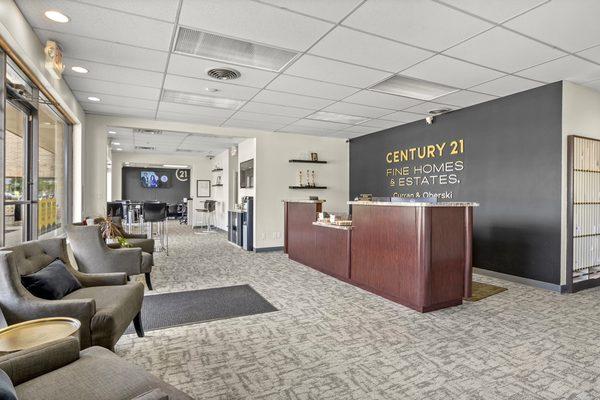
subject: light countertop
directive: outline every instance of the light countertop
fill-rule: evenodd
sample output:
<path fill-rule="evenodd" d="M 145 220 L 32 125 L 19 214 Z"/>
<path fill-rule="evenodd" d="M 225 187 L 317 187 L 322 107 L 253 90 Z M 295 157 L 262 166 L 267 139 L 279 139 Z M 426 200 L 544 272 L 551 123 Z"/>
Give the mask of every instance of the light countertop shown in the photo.
<path fill-rule="evenodd" d="M 314 204 L 323 203 L 327 201 L 325 200 L 313 200 L 303 199 L 299 199 L 297 200 L 282 200 L 283 202 L 302 203 L 310 203 Z"/>
<path fill-rule="evenodd" d="M 347 204 L 352 205 L 376 206 L 415 207 L 475 207 L 479 206 L 479 203 L 471 202 L 442 202 L 438 203 L 416 202 L 389 202 L 367 201 L 348 201 Z"/>
<path fill-rule="evenodd" d="M 313 225 L 318 226 L 336 229 L 345 230 L 351 230 L 352 228 L 352 226 L 347 226 L 331 224 L 332 223 L 320 222 L 316 221 L 312 223 Z"/>

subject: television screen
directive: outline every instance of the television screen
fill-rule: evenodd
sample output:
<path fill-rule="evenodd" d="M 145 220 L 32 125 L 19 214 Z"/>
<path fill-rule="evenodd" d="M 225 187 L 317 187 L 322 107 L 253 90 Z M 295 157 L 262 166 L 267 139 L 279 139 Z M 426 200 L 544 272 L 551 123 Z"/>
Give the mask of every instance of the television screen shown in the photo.
<path fill-rule="evenodd" d="M 166 171 L 141 171 L 140 174 L 141 183 L 142 187 L 147 188 L 167 188 L 171 187 L 172 183 L 171 177 L 171 173 Z"/>
<path fill-rule="evenodd" d="M 240 188 L 254 188 L 253 174 L 254 164 L 254 159 L 251 159 L 240 163 Z"/>

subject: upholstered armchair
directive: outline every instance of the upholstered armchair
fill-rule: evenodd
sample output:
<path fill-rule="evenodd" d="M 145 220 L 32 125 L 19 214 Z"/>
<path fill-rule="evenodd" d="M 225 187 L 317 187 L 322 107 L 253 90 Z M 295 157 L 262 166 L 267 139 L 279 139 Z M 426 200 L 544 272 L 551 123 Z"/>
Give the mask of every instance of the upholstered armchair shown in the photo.
<path fill-rule="evenodd" d="M 78 400 L 82 399 L 125 400 L 191 400 L 192 398 L 170 385 L 160 380 L 139 367 L 130 363 L 101 347 L 93 347 L 80 351 L 77 339 L 71 337 L 0 357 L 0 369 L 6 372 L 14 387 L 19 400 Z"/>
<path fill-rule="evenodd" d="M 101 273 L 124 272 L 128 277 L 144 273 L 148 289 L 152 290 L 151 278 L 150 275 L 153 265 L 153 256 L 139 248 L 110 248 L 105 242 L 102 237 L 100 226 L 96 225 L 87 226 L 83 225 L 73 224 L 65 228 L 72 251 L 79 270 L 86 273 Z"/>
<path fill-rule="evenodd" d="M 64 237 L 29 242 L 0 251 L 0 307 L 9 325 L 33 319 L 49 317 L 70 317 L 78 319 L 81 323 L 80 334 L 82 348 L 97 345 L 112 350 L 115 344 L 133 320 L 138 336 L 143 336 L 143 330 L 140 319 L 140 313 L 145 289 L 141 283 L 127 283 L 126 273 L 116 273 L 86 274 L 73 268 L 70 264 Z M 35 273 L 59 258 L 69 271 L 80 283 L 82 288 L 68 294 L 59 300 L 47 300 L 39 298 L 30 293 L 21 283 L 21 276 Z"/>
<path fill-rule="evenodd" d="M 153 255 L 154 251 L 155 245 L 154 239 L 148 238 L 146 234 L 135 234 L 126 232 L 122 225 L 122 219 L 119 217 L 112 217 L 111 219 L 112 223 L 116 225 L 121 231 L 123 236 L 132 247 L 137 248 L 141 248 L 143 252 Z M 110 248 L 118 248 L 121 246 L 117 243 L 113 245 L 108 244 Z"/>

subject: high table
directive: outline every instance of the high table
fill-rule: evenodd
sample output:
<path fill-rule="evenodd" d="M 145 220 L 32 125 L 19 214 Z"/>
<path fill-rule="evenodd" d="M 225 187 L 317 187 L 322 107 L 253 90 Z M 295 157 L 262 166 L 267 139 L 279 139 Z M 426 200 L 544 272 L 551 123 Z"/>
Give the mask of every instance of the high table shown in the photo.
<path fill-rule="evenodd" d="M 322 210 L 323 201 L 285 201 L 285 250 L 289 258 L 421 312 L 426 312 L 461 304 L 463 297 L 470 297 L 472 277 L 472 220 L 474 203 L 446 203 L 368 202 L 356 201 L 347 203 L 352 206 L 352 227 L 342 227 L 317 223 L 317 213 Z"/>

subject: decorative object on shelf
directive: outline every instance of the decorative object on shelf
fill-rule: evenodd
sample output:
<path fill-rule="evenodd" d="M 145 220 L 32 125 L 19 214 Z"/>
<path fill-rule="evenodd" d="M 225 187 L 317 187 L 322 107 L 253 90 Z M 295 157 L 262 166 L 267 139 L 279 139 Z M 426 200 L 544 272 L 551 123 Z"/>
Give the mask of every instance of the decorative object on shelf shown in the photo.
<path fill-rule="evenodd" d="M 326 164 L 327 162 L 328 161 L 323 161 L 317 160 L 315 161 L 307 159 L 290 159 L 289 162 L 292 163 L 309 163 Z"/>
<path fill-rule="evenodd" d="M 211 181 L 209 180 L 197 180 L 196 189 L 196 196 L 206 198 L 211 196 Z"/>
<path fill-rule="evenodd" d="M 315 172 L 313 169 L 311 172 L 312 181 L 312 185 L 315 186 L 316 186 L 315 179 Z"/>
<path fill-rule="evenodd" d="M 215 166 L 212 170 L 212 172 L 218 172 L 223 171 L 223 168 L 222 168 L 217 165 L 215 165 Z"/>
<path fill-rule="evenodd" d="M 217 176 L 216 183 L 218 185 L 222 184 L 221 183 L 221 176 Z"/>
<path fill-rule="evenodd" d="M 306 171 L 306 176 L 307 186 L 312 187 L 310 186 L 314 186 L 313 185 L 310 180 L 310 176 L 308 168 Z"/>
<path fill-rule="evenodd" d="M 373 194 L 358 194 L 360 195 L 355 198 L 355 201 L 372 201 L 373 196 L 371 195 Z"/>
<path fill-rule="evenodd" d="M 302 170 L 299 170 L 299 186 L 302 187 L 303 187 L 303 181 L 302 174 Z"/>
<path fill-rule="evenodd" d="M 312 152 L 310 153 L 311 159 L 311 161 L 315 162 L 318 161 L 318 153 L 314 152 Z"/>

